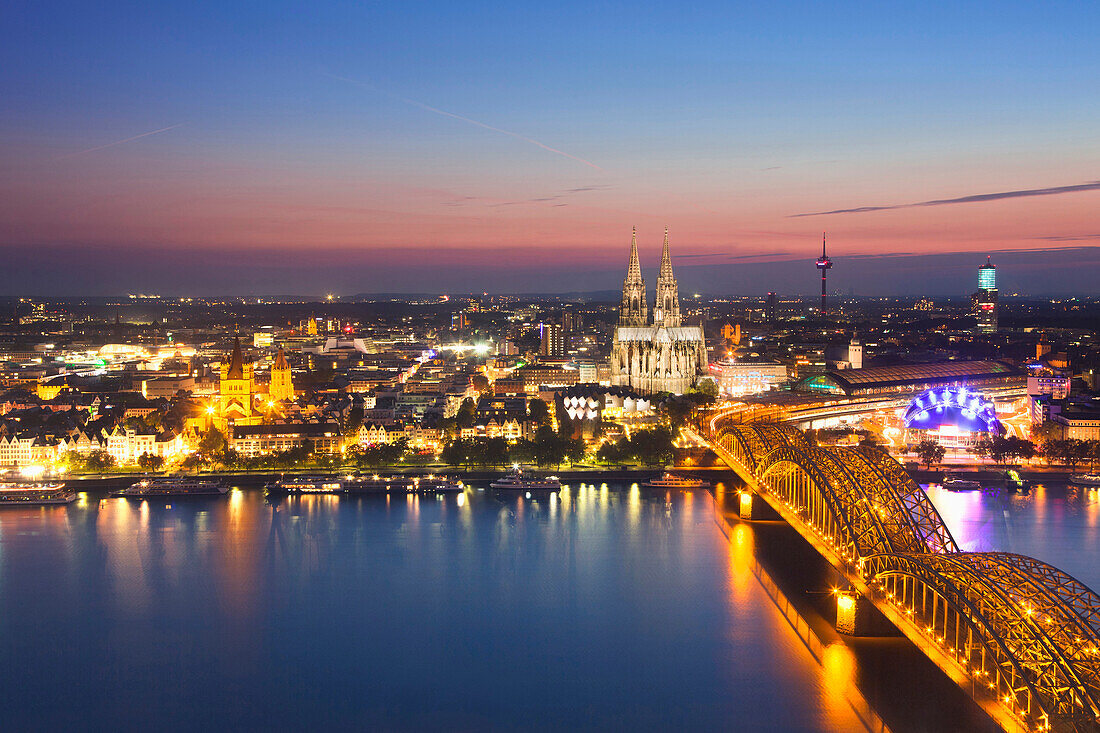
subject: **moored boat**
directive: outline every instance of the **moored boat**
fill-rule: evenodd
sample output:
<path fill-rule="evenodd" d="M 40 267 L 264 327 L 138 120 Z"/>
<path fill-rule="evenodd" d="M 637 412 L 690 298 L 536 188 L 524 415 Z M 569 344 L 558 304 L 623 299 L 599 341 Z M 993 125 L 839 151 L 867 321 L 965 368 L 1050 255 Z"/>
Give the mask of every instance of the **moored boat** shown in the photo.
<path fill-rule="evenodd" d="M 557 490 L 561 488 L 561 483 L 559 477 L 551 476 L 540 478 L 527 475 L 516 465 L 510 473 L 492 482 L 489 486 L 494 489 L 523 490 Z"/>
<path fill-rule="evenodd" d="M 1070 483 L 1089 486 L 1100 486 L 1100 474 L 1076 474 L 1070 476 Z"/>
<path fill-rule="evenodd" d="M 182 477 L 165 477 L 167 478 L 145 479 L 139 481 L 124 489 L 110 492 L 110 496 L 129 498 L 142 498 L 154 496 L 185 496 L 224 495 L 228 490 L 228 486 L 219 481 Z"/>
<path fill-rule="evenodd" d="M 441 492 L 460 491 L 464 489 L 463 482 L 444 476 L 431 475 L 423 476 L 408 476 L 402 475 L 392 476 L 369 475 L 371 476 L 347 476 L 343 482 L 344 490 L 349 493 L 400 492 Z"/>
<path fill-rule="evenodd" d="M 642 486 L 649 488 L 701 489 L 710 487 L 711 483 L 698 478 L 684 476 L 666 471 L 662 476 L 653 478 L 643 483 Z"/>
<path fill-rule="evenodd" d="M 314 476 L 297 476 L 282 478 L 265 486 L 265 490 L 271 493 L 335 493 L 343 490 L 343 482 L 339 479 L 334 477 Z"/>
<path fill-rule="evenodd" d="M 64 483 L 40 483 L 2 482 L 0 486 L 0 506 L 28 506 L 69 504 L 76 499 L 76 493 L 66 489 Z"/>
<path fill-rule="evenodd" d="M 410 490 L 428 492 L 449 492 L 462 491 L 465 487 L 462 481 L 446 476 L 427 475 L 429 476 L 417 477 L 413 477 L 413 488 Z"/>
<path fill-rule="evenodd" d="M 946 474 L 942 482 L 943 488 L 955 491 L 979 490 L 983 487 L 980 481 L 965 479 L 952 474 Z"/>

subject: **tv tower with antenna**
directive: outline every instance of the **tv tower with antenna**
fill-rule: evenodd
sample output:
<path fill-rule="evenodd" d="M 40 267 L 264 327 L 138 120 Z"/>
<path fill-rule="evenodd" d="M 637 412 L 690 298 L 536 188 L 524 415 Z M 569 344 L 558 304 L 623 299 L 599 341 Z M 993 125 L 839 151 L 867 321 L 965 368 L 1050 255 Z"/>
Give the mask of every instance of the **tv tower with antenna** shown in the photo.
<path fill-rule="evenodd" d="M 827 271 L 834 265 L 828 257 L 826 253 L 826 247 L 825 232 L 823 232 L 822 247 L 821 257 L 816 262 L 816 267 L 821 271 L 821 301 L 820 312 L 823 317 L 827 313 L 826 304 L 826 295 L 827 291 L 826 280 Z"/>

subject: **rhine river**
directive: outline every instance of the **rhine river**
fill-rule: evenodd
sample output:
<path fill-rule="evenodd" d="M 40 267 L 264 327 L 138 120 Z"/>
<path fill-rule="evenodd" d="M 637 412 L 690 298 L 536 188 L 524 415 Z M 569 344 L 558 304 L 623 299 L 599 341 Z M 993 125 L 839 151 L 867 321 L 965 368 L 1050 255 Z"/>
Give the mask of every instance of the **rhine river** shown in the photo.
<path fill-rule="evenodd" d="M 663 730 L 843 731 L 860 729 L 837 681 L 848 661 L 822 669 L 786 624 L 750 569 L 760 550 L 740 527 L 728 539 L 719 526 L 709 494 L 649 492 L 614 484 L 532 496 L 471 490 L 459 495 L 265 498 L 260 490 L 232 491 L 228 497 L 146 502 L 85 496 L 69 507 L 0 509 L 0 720 L 6 730 L 263 729 L 382 730 Z M 1050 561 L 1095 588 L 1100 587 L 1100 499 L 1095 492 L 1041 487 L 1025 498 L 977 492 L 955 494 L 933 487 L 929 494 L 965 550 L 1011 550 Z M 886 667 L 908 665 L 888 645 L 876 653 Z M 896 709 L 890 722 L 894 730 L 944 729 L 942 724 L 900 725 Z M 791 538 L 760 535 L 784 556 Z M 953 685 L 924 675 L 916 686 L 934 685 L 950 695 Z"/>
<path fill-rule="evenodd" d="M 7 508 L 0 511 L 0 714 L 5 730 L 564 730 L 853 730 L 856 723 L 844 700 L 778 614 L 750 571 L 751 548 L 732 546 L 717 525 L 710 496 L 613 488 L 574 487 L 558 496 L 468 490 L 464 495 L 367 497 L 306 496 L 267 500 L 261 491 L 234 491 L 227 497 L 145 502 L 89 496 L 67 507 Z"/>

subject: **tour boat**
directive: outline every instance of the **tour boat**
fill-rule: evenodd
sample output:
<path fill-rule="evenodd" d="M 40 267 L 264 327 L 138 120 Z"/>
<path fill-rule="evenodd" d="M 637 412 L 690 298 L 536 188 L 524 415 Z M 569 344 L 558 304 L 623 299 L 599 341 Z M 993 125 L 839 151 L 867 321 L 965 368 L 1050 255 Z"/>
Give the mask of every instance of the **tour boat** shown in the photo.
<path fill-rule="evenodd" d="M 76 499 L 76 493 L 66 489 L 64 483 L 49 484 L 37 483 L 3 482 L 0 486 L 0 506 L 24 506 L 69 504 Z"/>
<path fill-rule="evenodd" d="M 697 489 L 708 488 L 712 485 L 708 482 L 694 477 L 688 477 L 666 472 L 662 476 L 651 479 L 642 484 L 644 487 L 651 488 Z"/>
<path fill-rule="evenodd" d="M 414 477 L 412 490 L 416 491 L 437 492 L 448 492 L 461 491 L 465 488 L 464 483 L 460 480 L 456 480 L 446 476 L 429 475 L 422 477 Z"/>
<path fill-rule="evenodd" d="M 527 490 L 557 490 L 561 488 L 561 483 L 558 477 L 554 476 L 539 478 L 525 476 L 519 467 L 515 466 L 511 472 L 491 483 L 490 487 L 494 489 Z"/>
<path fill-rule="evenodd" d="M 426 476 L 347 476 L 344 482 L 344 490 L 350 493 L 393 492 L 440 492 L 461 491 L 464 487 L 463 483 L 445 476 L 430 475 Z"/>
<path fill-rule="evenodd" d="M 146 479 L 139 481 L 124 489 L 110 492 L 112 497 L 141 498 L 153 496 L 181 496 L 224 495 L 228 490 L 228 486 L 219 481 L 180 477 L 169 477 L 154 479 Z"/>
<path fill-rule="evenodd" d="M 1100 486 L 1100 474 L 1078 474 L 1070 476 L 1070 482 L 1076 484 L 1091 486 Z"/>
<path fill-rule="evenodd" d="M 412 485 L 411 477 L 399 476 L 386 476 L 372 475 L 368 476 L 356 475 L 348 475 L 344 481 L 344 491 L 351 493 L 365 493 L 399 491 L 408 491 Z"/>
<path fill-rule="evenodd" d="M 982 488 L 981 482 L 974 480 L 964 479 L 954 475 L 949 474 L 943 479 L 942 484 L 943 488 L 954 491 L 977 490 Z"/>
<path fill-rule="evenodd" d="M 299 477 L 286 477 L 266 485 L 265 489 L 270 493 L 335 493 L 343 490 L 343 484 L 338 478 L 318 476 L 303 476 Z"/>

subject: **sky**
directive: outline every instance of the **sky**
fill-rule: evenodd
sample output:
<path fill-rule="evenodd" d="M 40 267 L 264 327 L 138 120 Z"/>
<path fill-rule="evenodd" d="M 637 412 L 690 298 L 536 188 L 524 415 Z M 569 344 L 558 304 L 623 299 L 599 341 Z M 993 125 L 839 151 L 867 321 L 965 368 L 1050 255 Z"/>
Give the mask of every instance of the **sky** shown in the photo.
<path fill-rule="evenodd" d="M 813 293 L 819 285 L 813 263 L 827 230 L 835 290 L 865 295 L 963 295 L 975 289 L 976 268 L 992 255 L 1003 292 L 1099 294 L 1100 261 L 1100 3 L 932 2 L 459 3 L 451 2 L 67 2 L 7 0 L 0 16 L 0 270 L 0 295 L 82 295 L 156 292 L 167 295 L 296 294 L 390 292 L 562 292 L 620 288 L 635 226 L 648 281 L 654 279 L 666 226 L 682 290 L 722 294 Z"/>

